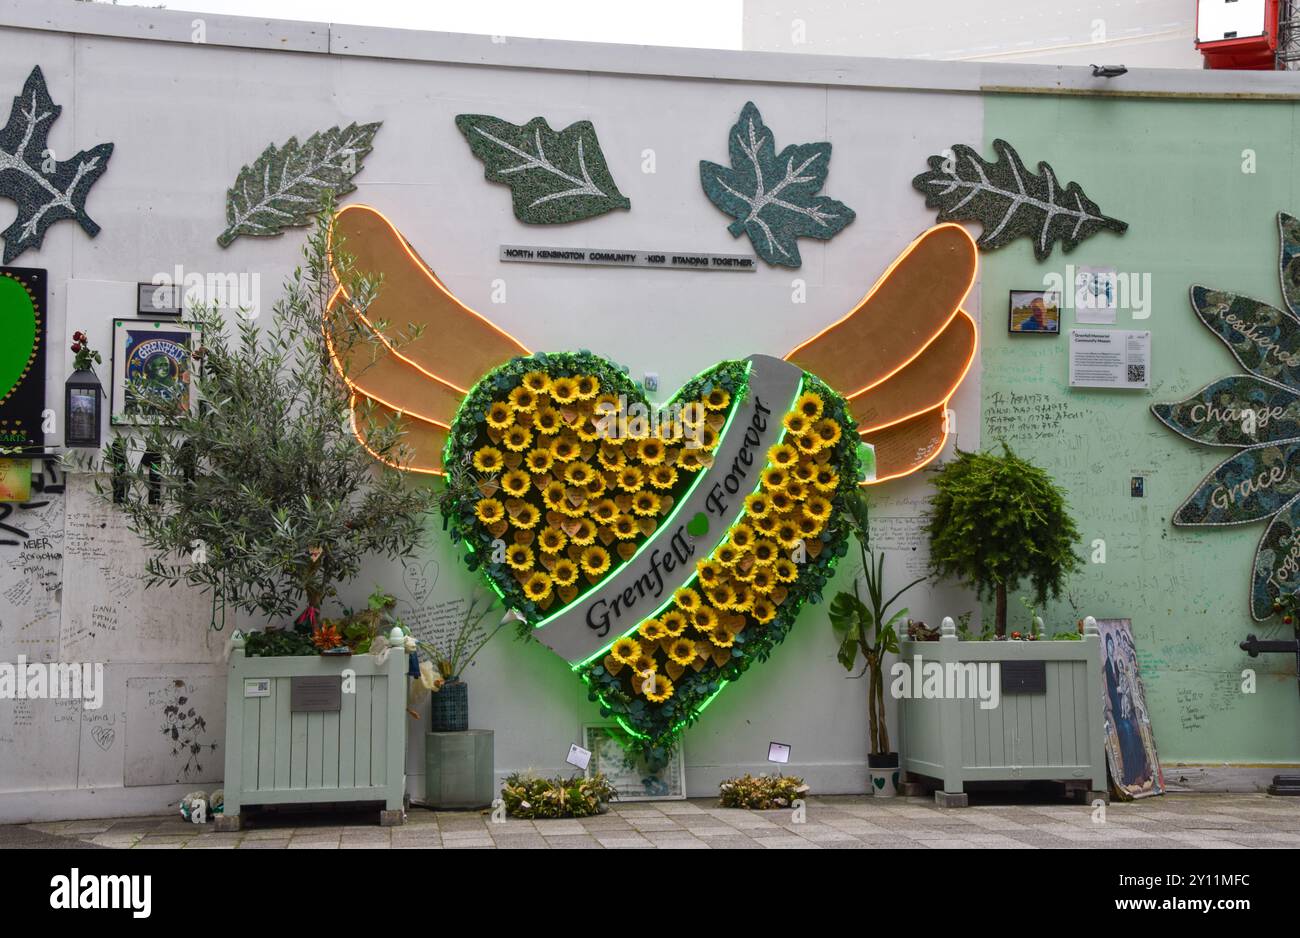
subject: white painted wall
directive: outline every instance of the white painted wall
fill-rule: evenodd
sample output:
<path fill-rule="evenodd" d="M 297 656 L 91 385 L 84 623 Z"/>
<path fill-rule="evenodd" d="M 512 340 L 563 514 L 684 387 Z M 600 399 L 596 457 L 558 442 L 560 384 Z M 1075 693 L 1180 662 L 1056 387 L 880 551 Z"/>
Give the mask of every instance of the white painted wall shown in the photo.
<path fill-rule="evenodd" d="M 744 0 L 743 49 L 757 51 L 779 51 L 889 57 L 1082 65 L 1093 63 L 1148 67 L 1202 68 L 1202 58 L 1194 46 L 1196 0 L 1079 0 L 1047 4 L 1033 0 L 933 0 L 919 5 L 884 0 Z"/>
<path fill-rule="evenodd" d="M 907 181 L 932 154 L 955 141 L 983 139 L 982 85 L 1086 90 L 1096 83 L 1083 72 L 1050 68 L 880 61 L 547 42 L 206 17 L 206 44 L 194 44 L 192 14 L 49 1 L 0 0 L 0 101 L 15 93 L 38 63 L 63 114 L 49 139 L 57 154 L 112 140 L 112 163 L 89 197 L 88 211 L 104 230 L 93 240 L 69 222 L 50 228 L 43 248 L 18 260 L 50 271 L 48 399 L 61 405 L 71 332 L 83 328 L 101 350 L 109 347 L 110 319 L 134 313 L 134 284 L 180 265 L 188 272 L 259 274 L 267 309 L 303 244 L 301 232 L 218 247 L 226 189 L 267 144 L 353 120 L 384 122 L 352 197 L 385 210 L 455 293 L 536 349 L 588 347 L 642 372 L 658 371 L 665 393 L 722 357 L 784 352 L 850 309 L 903 247 L 934 220 Z M 185 776 L 153 713 L 168 678 L 204 708 L 203 744 L 221 743 L 224 634 L 210 632 L 208 600 L 183 590 L 138 592 L 142 555 L 116 515 L 92 499 L 90 478 L 74 475 L 47 507 L 30 515 L 32 531 L 61 545 L 61 589 L 33 580 L 9 547 L 0 550 L 0 660 L 81 656 L 107 664 L 109 701 L 97 715 L 61 704 L 0 702 L 0 821 L 158 811 L 190 789 L 216 787 L 223 751 Z M 780 144 L 829 139 L 836 148 L 826 192 L 857 210 L 857 221 L 829 243 L 803 241 L 804 268 L 739 274 L 508 265 L 496 260 L 501 242 L 742 252 L 699 187 L 698 161 L 726 159 L 726 133 L 747 99 L 757 102 Z M 685 736 L 689 791 L 704 796 L 726 775 L 763 768 L 769 739 L 793 744 L 793 764 L 821 793 L 864 790 L 866 684 L 844 677 L 821 609 L 810 607 L 784 648 L 722 696 Z M 547 229 L 521 226 L 511 214 L 507 189 L 487 183 L 452 121 L 461 112 L 487 112 L 520 122 L 542 113 L 556 128 L 583 118 L 594 120 L 612 173 L 634 207 L 575 225 Z M 560 769 L 569 745 L 598 714 L 569 670 L 546 649 L 499 638 L 469 673 L 473 725 L 495 729 L 497 771 Z M 413 592 L 431 603 L 464 595 L 472 583 L 432 519 L 429 542 L 416 567 L 433 587 L 412 589 L 400 569 L 375 563 L 344 594 L 357 603 L 379 582 L 409 603 Z M 1290 93 L 1272 76 L 1128 75 L 1129 86 L 1150 91 L 1205 88 L 1239 93 Z M 931 622 L 975 607 L 970 597 L 948 588 L 923 588 L 911 596 L 912 614 Z M 912 478 L 879 489 L 878 516 L 915 517 L 927 495 L 924 479 Z M 978 364 L 954 401 L 961 447 L 978 446 Z M 422 792 L 422 725 L 411 721 L 411 792 Z M 792 279 L 807 281 L 807 304 L 791 304 Z M 490 302 L 497 279 L 506 283 L 508 303 Z M 641 172 L 644 151 L 654 150 L 657 173 Z M 922 557 L 894 557 L 895 576 Z M 978 318 L 978 283 L 967 307 Z"/>

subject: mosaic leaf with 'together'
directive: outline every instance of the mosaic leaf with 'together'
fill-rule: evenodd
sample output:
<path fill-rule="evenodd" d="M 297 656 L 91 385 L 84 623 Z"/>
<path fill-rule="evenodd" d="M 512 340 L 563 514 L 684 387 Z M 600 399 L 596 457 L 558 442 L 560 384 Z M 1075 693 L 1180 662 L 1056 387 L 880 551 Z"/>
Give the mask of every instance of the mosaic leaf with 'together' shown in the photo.
<path fill-rule="evenodd" d="M 1262 621 L 1273 615 L 1273 601 L 1283 593 L 1293 593 L 1300 588 L 1300 497 L 1287 503 L 1271 521 L 1259 543 L 1252 568 L 1251 613 L 1254 619 Z"/>
<path fill-rule="evenodd" d="M 1038 175 L 1028 171 L 1015 149 L 1001 138 L 992 142 L 998 161 L 987 162 L 973 148 L 959 143 L 953 147 L 950 156 L 932 155 L 928 161 L 931 170 L 914 177 L 913 186 L 925 195 L 927 208 L 939 208 L 939 221 L 979 221 L 984 229 L 977 243 L 984 250 L 995 250 L 1023 235 L 1033 238 L 1036 259 L 1046 260 L 1058 240 L 1067 254 L 1085 239 L 1104 229 L 1123 234 L 1128 223 L 1103 215 L 1095 202 L 1087 197 L 1076 181 L 1063 188 L 1050 164 L 1038 162 Z"/>
<path fill-rule="evenodd" d="M 281 147 L 269 145 L 253 164 L 242 168 L 233 187 L 227 191 L 226 228 L 216 240 L 224 248 L 241 235 L 264 237 L 281 234 L 285 228 L 306 226 L 320 206 L 322 196 L 329 191 L 336 197 L 352 192 L 356 187 L 351 180 L 362 169 L 362 159 L 372 148 L 373 137 L 383 122 L 360 124 L 352 123 L 345 128 L 335 127 L 315 133 L 302 144 L 293 136 Z"/>
<path fill-rule="evenodd" d="M 1300 439 L 1300 395 L 1278 384 L 1250 375 L 1234 375 L 1213 382 L 1182 402 L 1153 404 L 1152 411 L 1163 423 L 1184 437 L 1207 445 L 1243 447 Z"/>

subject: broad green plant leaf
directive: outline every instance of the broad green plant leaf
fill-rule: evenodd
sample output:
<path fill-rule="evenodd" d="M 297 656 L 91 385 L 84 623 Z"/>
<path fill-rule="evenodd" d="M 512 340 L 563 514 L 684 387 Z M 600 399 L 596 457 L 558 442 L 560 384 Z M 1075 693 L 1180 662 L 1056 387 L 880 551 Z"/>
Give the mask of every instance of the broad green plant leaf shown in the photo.
<path fill-rule="evenodd" d="M 331 191 L 336 198 L 356 189 L 352 180 L 362 167 L 362 158 L 371 151 L 374 136 L 382 122 L 336 127 L 315 133 L 302 144 L 293 136 L 280 148 L 270 144 L 253 164 L 242 168 L 232 188 L 227 191 L 226 228 L 216 239 L 225 248 L 241 235 L 263 237 L 281 234 L 286 228 L 307 226 L 319 209 L 322 196 Z"/>
<path fill-rule="evenodd" d="M 837 200 L 817 194 L 825 183 L 830 164 L 831 143 L 789 144 L 777 155 L 773 132 L 764 125 L 760 112 L 752 102 L 747 102 L 729 134 L 730 169 L 708 161 L 700 162 L 700 176 L 705 193 L 719 209 L 736 219 L 727 229 L 735 237 L 747 234 L 755 250 L 768 264 L 794 268 L 802 266 L 797 241 L 801 236 L 828 240 L 854 220 L 855 212 Z"/>
<path fill-rule="evenodd" d="M 90 237 L 96 236 L 101 228 L 86 213 L 85 202 L 91 188 L 105 171 L 114 147 L 113 143 L 103 143 L 79 152 L 65 160 L 57 160 L 47 142 L 51 126 L 61 114 L 62 107 L 53 103 L 39 65 L 29 74 L 20 96 L 14 97 L 8 122 L 0 133 L 0 194 L 16 203 L 17 211 L 13 223 L 0 234 L 4 241 L 3 263 L 7 265 L 28 249 L 41 247 L 46 229 L 61 219 L 74 219 Z"/>
<path fill-rule="evenodd" d="M 578 121 L 557 133 L 541 115 L 520 126 L 497 117 L 481 114 L 461 114 L 454 119 L 475 157 L 483 163 L 485 179 L 507 185 L 511 190 L 515 217 L 527 224 L 560 224 L 586 219 L 617 209 L 630 209 L 631 202 L 619 192 L 605 161 L 594 127 L 590 121 Z"/>
<path fill-rule="evenodd" d="M 1039 161 L 1036 174 L 1029 171 L 1013 147 L 1001 138 L 992 143 L 998 160 L 990 162 L 969 146 L 956 144 L 949 155 L 932 155 L 928 161 L 930 170 L 913 178 L 913 186 L 925 195 L 927 207 L 939 209 L 938 221 L 978 221 L 984 229 L 977 243 L 982 250 L 995 250 L 1022 236 L 1032 237 L 1036 259 L 1045 261 L 1058 241 L 1067 254 L 1085 239 L 1105 228 L 1123 234 L 1128 223 L 1103 215 L 1075 181 L 1062 187 L 1051 165 Z"/>

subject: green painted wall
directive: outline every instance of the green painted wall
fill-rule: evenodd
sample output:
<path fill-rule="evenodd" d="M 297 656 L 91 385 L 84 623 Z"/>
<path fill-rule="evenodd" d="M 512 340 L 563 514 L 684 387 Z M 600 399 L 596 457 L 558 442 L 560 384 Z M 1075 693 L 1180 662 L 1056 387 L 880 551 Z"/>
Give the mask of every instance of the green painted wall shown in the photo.
<path fill-rule="evenodd" d="M 1147 409 L 1152 402 L 1181 399 L 1218 377 L 1243 371 L 1220 341 L 1194 317 L 1187 294 L 1193 283 L 1234 290 L 1280 306 L 1276 212 L 1300 213 L 1296 104 L 1235 101 L 1176 101 L 1009 95 L 987 96 L 985 155 L 999 136 L 1014 145 L 1027 165 L 1051 162 L 1063 184 L 1075 179 L 1104 212 L 1131 224 L 1125 236 L 1101 233 L 1064 256 L 1058 247 L 1046 263 L 1036 263 L 1028 239 L 982 256 L 983 440 L 990 447 L 1002 435 L 1022 454 L 1048 469 L 1067 487 L 1089 556 L 1094 538 L 1105 541 L 1105 563 L 1090 563 L 1073 579 L 1069 598 L 1048 607 L 1049 632 L 1084 615 L 1132 618 L 1157 743 L 1163 761 L 1258 763 L 1300 762 L 1300 709 L 1293 658 L 1275 655 L 1250 660 L 1236 645 L 1247 633 L 1290 638 L 1290 628 L 1250 622 L 1247 602 L 1250 564 L 1265 522 L 1232 529 L 1175 529 L 1168 522 L 1174 510 L 1227 451 L 1196 446 L 1161 426 Z M 1115 326 L 1087 327 L 1152 330 L 1152 389 L 1148 392 L 1068 389 L 1068 332 L 1075 312 L 1064 312 L 1060 337 L 1008 336 L 1006 326 L 1009 289 L 1040 289 L 1051 270 L 1065 277 L 1067 264 L 1111 267 L 1151 277 L 1150 318 L 1137 321 L 1121 307 Z M 1257 693 L 1241 693 L 1244 668 L 1257 669 Z M 1145 476 L 1145 498 L 1130 497 L 1132 476 Z M 1256 172 L 1242 172 L 1245 150 L 1255 151 Z M 1010 613 L 1024 621 L 1023 607 L 1013 600 Z"/>

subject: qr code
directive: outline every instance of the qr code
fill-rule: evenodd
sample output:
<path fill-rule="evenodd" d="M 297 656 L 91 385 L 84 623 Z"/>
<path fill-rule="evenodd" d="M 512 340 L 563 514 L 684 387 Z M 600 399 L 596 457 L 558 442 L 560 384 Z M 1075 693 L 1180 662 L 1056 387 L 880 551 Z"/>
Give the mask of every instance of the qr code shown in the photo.
<path fill-rule="evenodd" d="M 1127 367 L 1127 377 L 1128 383 L 1144 383 L 1146 379 L 1146 368 L 1145 364 L 1129 364 Z"/>

